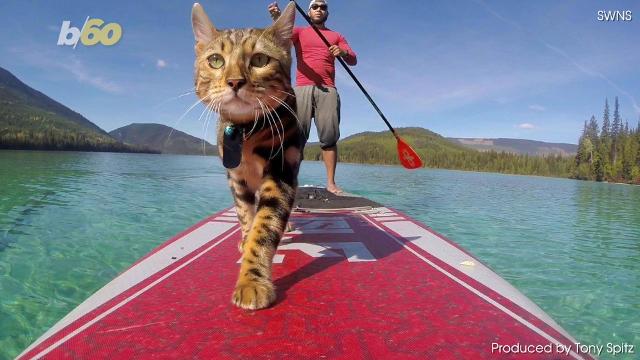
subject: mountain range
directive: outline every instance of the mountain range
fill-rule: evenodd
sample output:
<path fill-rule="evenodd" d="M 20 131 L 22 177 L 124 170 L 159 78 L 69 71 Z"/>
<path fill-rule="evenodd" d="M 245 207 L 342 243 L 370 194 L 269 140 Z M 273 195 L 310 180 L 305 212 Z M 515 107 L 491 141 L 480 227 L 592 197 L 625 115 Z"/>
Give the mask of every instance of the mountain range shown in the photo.
<path fill-rule="evenodd" d="M 426 129 L 415 128 L 396 128 L 397 135 L 406 143 L 410 145 L 421 158 L 425 167 L 436 168 L 532 175 L 568 177 L 575 162 L 573 157 L 558 155 L 533 156 L 511 152 L 502 152 L 494 150 L 484 151 L 479 151 L 463 145 L 456 141 L 452 141 Z M 389 131 L 382 132 L 364 132 L 347 137 L 338 142 L 338 156 L 341 162 L 399 165 L 397 143 L 393 134 Z M 321 147 L 317 144 L 308 144 L 305 150 L 304 158 L 310 160 L 322 160 Z"/>
<path fill-rule="evenodd" d="M 576 156 L 578 146 L 574 144 L 562 143 L 553 143 L 538 141 L 521 139 L 499 138 L 447 138 L 447 139 L 458 143 L 466 147 L 480 151 L 491 151 L 504 152 L 518 154 L 526 154 L 534 156 L 554 155 L 571 156 Z"/>
<path fill-rule="evenodd" d="M 108 133 L 82 115 L 35 89 L 27 85 L 7 70 L 0 66 L 0 149 L 59 150 L 131 152 L 186 154 L 203 154 L 202 140 L 163 125 L 153 124 L 133 124 Z M 216 149 L 213 145 L 206 143 L 207 154 L 216 154 Z"/>
<path fill-rule="evenodd" d="M 0 149 L 24 149 L 136 152 L 183 154 L 214 155 L 218 152 L 216 146 L 185 133 L 160 124 L 143 124 L 137 123 L 116 129 L 108 133 L 80 114 L 40 92 L 28 86 L 7 70 L 0 67 Z M 555 155 L 570 156 L 576 153 L 577 145 L 562 144 L 516 139 L 475 139 L 447 138 L 423 128 L 405 128 L 399 130 L 410 144 L 432 158 L 473 157 L 477 150 L 483 152 L 490 151 L 534 155 Z M 395 155 L 395 142 L 388 140 L 393 138 L 387 130 L 382 132 L 365 132 L 352 135 L 341 140 L 340 153 L 343 160 L 357 162 L 384 163 L 394 163 Z M 308 144 L 306 158 L 318 158 L 319 150 L 312 144 Z"/>
<path fill-rule="evenodd" d="M 149 148 L 164 154 L 208 155 L 217 155 L 217 147 L 199 138 L 190 135 L 162 124 L 144 123 L 135 123 L 110 131 L 109 135 L 118 140 L 125 143 Z"/>
<path fill-rule="evenodd" d="M 0 148 L 9 149 L 66 150 L 91 151 L 140 152 L 153 152 L 148 149 L 126 145 L 114 139 L 103 130 L 80 114 L 52 99 L 46 95 L 28 86 L 8 71 L 0 67 Z"/>

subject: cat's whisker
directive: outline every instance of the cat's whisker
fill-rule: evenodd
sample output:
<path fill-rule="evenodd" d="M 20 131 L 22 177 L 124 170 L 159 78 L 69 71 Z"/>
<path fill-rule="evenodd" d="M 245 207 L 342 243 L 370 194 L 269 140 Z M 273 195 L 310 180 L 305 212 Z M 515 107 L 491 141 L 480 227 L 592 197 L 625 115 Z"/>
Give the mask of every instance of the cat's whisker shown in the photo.
<path fill-rule="evenodd" d="M 264 117 L 267 121 L 268 122 L 271 133 L 271 148 L 269 156 L 269 160 L 273 159 L 273 151 L 275 143 L 275 139 L 273 130 L 273 126 L 271 121 L 268 115 L 268 113 L 263 103 L 260 99 L 256 98 L 258 102 L 262 109 Z"/>
<path fill-rule="evenodd" d="M 280 123 L 281 131 L 282 135 L 279 134 L 280 140 L 280 147 L 279 152 L 281 153 L 282 165 L 282 169 L 284 169 L 284 142 L 283 138 L 285 131 L 283 123 L 279 115 L 275 109 L 275 108 L 270 110 L 272 114 L 274 114 L 277 118 L 279 125 Z M 264 104 L 269 108 L 268 104 Z M 274 121 L 275 123 L 275 118 Z"/>
<path fill-rule="evenodd" d="M 215 108 L 214 112 L 216 113 L 218 117 L 218 121 L 220 121 L 221 117 L 220 111 L 221 109 L 222 103 L 222 99 L 220 99 L 220 100 Z"/>
<path fill-rule="evenodd" d="M 218 112 L 216 109 L 217 105 L 221 105 L 222 100 L 222 96 L 217 96 L 213 98 L 211 102 L 211 106 L 213 111 Z"/>
<path fill-rule="evenodd" d="M 206 125 L 209 120 L 208 118 L 210 114 L 210 109 L 208 108 L 204 110 L 206 110 L 206 115 L 204 120 L 203 131 L 204 135 L 202 138 L 202 143 L 203 155 L 206 155 L 206 139 L 207 125 Z"/>
<path fill-rule="evenodd" d="M 166 146 L 166 145 L 170 139 L 174 130 L 179 124 L 186 115 L 191 111 L 199 104 L 211 97 L 214 94 L 211 94 L 202 99 L 198 99 L 195 103 L 188 108 L 173 125 L 171 130 L 165 141 L 164 145 Z"/>
<path fill-rule="evenodd" d="M 297 95 L 288 92 L 277 89 L 274 89 L 277 91 L 288 95 L 295 98 L 296 96 Z"/>
<path fill-rule="evenodd" d="M 219 108 L 221 105 L 221 98 L 217 97 L 211 101 L 208 105 L 208 112 L 205 118 L 205 121 L 203 127 L 204 134 L 203 143 L 203 151 L 206 156 L 206 140 L 208 132 L 208 127 L 210 126 L 214 113 L 218 113 Z"/>
<path fill-rule="evenodd" d="M 299 127 L 302 128 L 302 125 L 294 110 L 285 102 L 276 97 L 269 95 L 270 99 L 271 98 L 287 109 L 296 120 L 298 124 Z"/>
<path fill-rule="evenodd" d="M 280 123 L 281 133 L 278 134 L 280 138 L 280 147 L 282 151 L 282 153 L 284 153 L 283 148 L 283 138 L 285 130 L 284 127 L 283 123 L 279 115 L 275 109 L 276 108 L 271 108 L 265 101 L 265 105 L 269 111 L 272 115 L 272 119 L 273 119 L 276 126 Z M 278 121 L 276 124 L 275 119 L 276 121 L 275 117 L 277 117 Z"/>
<path fill-rule="evenodd" d="M 156 109 L 167 103 L 171 101 L 177 100 L 183 97 L 193 94 L 197 93 L 196 92 L 195 88 L 190 91 L 184 93 L 174 97 L 171 97 L 161 101 L 152 107 L 155 109 Z"/>
<path fill-rule="evenodd" d="M 276 138 L 274 135 L 274 128 L 275 124 L 270 115 L 267 109 L 263 110 L 263 111 L 265 119 L 268 121 L 271 133 L 271 147 L 269 159 L 270 160 L 272 159 L 278 154 L 273 152 L 274 151 Z M 277 133 L 277 128 L 276 131 Z"/>
<path fill-rule="evenodd" d="M 207 108 L 208 110 L 207 116 L 205 118 L 205 127 L 203 141 L 203 155 L 206 155 L 206 140 L 208 132 L 208 128 L 211 122 L 211 116 L 213 112 L 213 108 L 208 106 Z"/>
<path fill-rule="evenodd" d="M 205 106 L 201 114 L 198 119 L 198 122 L 199 124 L 205 114 L 209 109 L 208 105 L 205 105 Z M 205 120 L 206 122 L 206 117 Z M 204 126 L 203 129 L 204 131 Z"/>
<path fill-rule="evenodd" d="M 204 118 L 202 130 L 204 134 L 204 136 L 202 140 L 203 144 L 203 154 L 206 154 L 205 151 L 206 126 L 211 110 L 211 105 L 213 101 L 213 100 L 205 104 L 205 108 L 201 114 L 198 120 L 198 122 L 200 122 L 204 115 Z"/>
<path fill-rule="evenodd" d="M 191 94 L 195 94 L 196 92 L 196 90 L 191 90 L 193 91 L 186 92 L 177 96 L 171 99 L 177 99 L 187 96 Z"/>
<path fill-rule="evenodd" d="M 277 98 L 273 96 L 269 95 L 273 100 L 280 104 L 291 113 L 298 123 L 298 127 L 302 128 L 302 124 L 300 124 L 300 120 L 298 120 L 298 117 L 294 112 L 289 105 Z M 284 169 L 284 140 L 283 142 L 281 138 L 280 144 L 280 148 L 282 152 L 283 157 L 282 158 L 282 166 Z M 278 121 L 280 121 L 280 125 L 282 128 L 282 133 L 284 137 L 284 125 L 282 122 L 282 120 L 278 114 L 278 113 L 274 108 L 274 112 L 278 118 Z"/>
<path fill-rule="evenodd" d="M 221 97 L 217 96 L 210 101 L 207 105 L 207 109 L 208 111 L 205 117 L 204 128 L 203 127 L 204 132 L 203 143 L 203 154 L 206 155 L 206 140 L 208 132 L 208 128 L 211 123 L 212 119 L 214 113 L 220 113 L 218 111 L 221 105 L 222 101 Z"/>
<path fill-rule="evenodd" d="M 245 139 L 250 137 L 255 129 L 257 125 L 259 117 L 259 115 L 258 110 L 255 110 L 254 113 L 254 122 L 253 126 L 249 132 L 245 135 Z"/>
<path fill-rule="evenodd" d="M 269 96 L 269 97 L 277 102 L 281 105 L 285 107 L 297 120 L 298 118 L 296 112 L 285 102 L 282 100 L 274 96 L 270 95 Z"/>
<path fill-rule="evenodd" d="M 275 118 L 273 114 L 278 115 L 275 111 L 275 109 L 273 109 L 265 102 L 264 102 L 266 109 L 267 107 L 268 114 L 273 122 L 274 125 L 276 129 L 276 132 L 280 140 L 280 145 L 278 150 L 274 155 L 274 157 L 278 155 L 278 153 L 284 154 L 283 147 L 282 143 L 283 145 L 284 126 L 282 126 L 282 123 L 280 119 L 279 121 L 282 129 L 282 133 L 278 127 L 278 123 Z M 278 118 L 279 120 L 279 115 Z"/>
<path fill-rule="evenodd" d="M 217 104 L 214 104 L 212 114 L 214 113 L 217 115 L 216 122 L 219 123 L 221 118 L 220 111 L 220 109 L 222 105 L 222 100 L 220 99 Z M 217 143 L 217 137 L 216 139 L 216 145 Z M 220 156 L 220 154 L 217 155 Z"/>
<path fill-rule="evenodd" d="M 215 113 L 217 117 L 215 121 L 219 122 L 221 118 L 220 111 L 222 104 L 222 100 L 223 99 L 219 98 L 219 101 L 213 105 L 212 110 L 212 115 Z"/>
<path fill-rule="evenodd" d="M 204 135 L 202 138 L 202 154 L 205 155 L 206 155 L 206 141 L 208 126 L 209 121 L 208 116 L 209 116 L 209 112 L 208 112 L 206 117 L 205 118 L 205 125 L 203 129 Z"/>

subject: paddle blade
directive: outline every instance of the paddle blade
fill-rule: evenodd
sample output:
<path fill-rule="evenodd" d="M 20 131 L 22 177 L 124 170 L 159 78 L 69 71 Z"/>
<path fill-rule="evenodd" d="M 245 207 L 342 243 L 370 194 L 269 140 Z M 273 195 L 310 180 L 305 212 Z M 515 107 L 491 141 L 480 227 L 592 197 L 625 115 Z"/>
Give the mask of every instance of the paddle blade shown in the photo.
<path fill-rule="evenodd" d="M 401 163 L 405 168 L 410 169 L 414 169 L 422 167 L 423 163 L 418 154 L 405 142 L 401 138 L 397 136 L 397 147 L 399 159 Z"/>

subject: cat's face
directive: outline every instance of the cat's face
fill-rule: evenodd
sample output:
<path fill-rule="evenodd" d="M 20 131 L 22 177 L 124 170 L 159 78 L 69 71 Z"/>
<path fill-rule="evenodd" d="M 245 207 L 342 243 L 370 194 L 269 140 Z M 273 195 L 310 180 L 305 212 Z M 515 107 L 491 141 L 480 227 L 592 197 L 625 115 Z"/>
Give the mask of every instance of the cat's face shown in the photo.
<path fill-rule="evenodd" d="M 225 119 L 237 124 L 246 124 L 278 107 L 291 91 L 290 81 L 291 54 L 291 36 L 295 15 L 295 6 L 288 5 L 278 20 L 271 27 L 264 29 L 216 30 L 200 5 L 195 3 L 192 13 L 193 28 L 196 41 L 195 83 L 197 96 L 207 105 L 220 113 Z"/>

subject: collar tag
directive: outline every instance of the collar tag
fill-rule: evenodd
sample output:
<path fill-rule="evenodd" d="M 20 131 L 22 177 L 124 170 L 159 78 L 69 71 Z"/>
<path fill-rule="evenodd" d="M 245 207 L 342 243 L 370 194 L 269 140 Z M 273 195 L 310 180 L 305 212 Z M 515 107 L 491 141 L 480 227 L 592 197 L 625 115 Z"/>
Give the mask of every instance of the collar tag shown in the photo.
<path fill-rule="evenodd" d="M 223 164 L 225 168 L 229 169 L 233 169 L 239 166 L 241 161 L 243 140 L 242 131 L 234 126 L 229 125 L 224 128 L 223 143 Z"/>

